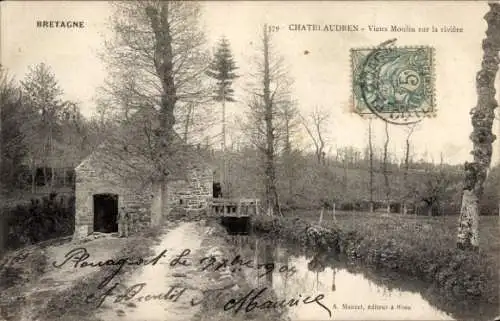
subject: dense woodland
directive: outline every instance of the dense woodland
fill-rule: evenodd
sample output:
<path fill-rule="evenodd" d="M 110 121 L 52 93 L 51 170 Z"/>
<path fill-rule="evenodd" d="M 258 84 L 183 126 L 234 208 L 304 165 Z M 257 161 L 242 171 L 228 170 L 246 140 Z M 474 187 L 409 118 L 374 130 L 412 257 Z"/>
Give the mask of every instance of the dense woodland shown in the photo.
<path fill-rule="evenodd" d="M 335 202 L 338 209 L 367 210 L 368 203 L 373 200 L 377 207 L 384 207 L 386 200 L 390 200 L 392 213 L 401 211 L 400 204 L 404 199 L 414 206 L 408 209 L 413 213 L 438 215 L 455 214 L 459 211 L 463 177 L 463 166 L 412 160 L 407 163 L 390 161 L 384 166 L 383 148 L 373 147 L 376 152 L 370 163 L 370 149 L 368 145 L 363 151 L 351 147 L 339 149 L 333 154 L 320 157 L 313 151 L 291 147 L 288 156 L 286 148 L 279 148 L 276 154 L 277 186 L 280 204 L 284 209 L 332 207 Z M 90 118 L 83 117 L 77 104 L 62 99 L 62 86 L 47 65 L 38 64 L 18 84 L 10 78 L 6 70 L 2 70 L 1 96 L 2 102 L 2 186 L 6 199 L 17 198 L 24 193 L 31 196 L 46 195 L 51 192 L 70 193 L 74 185 L 74 167 L 95 148 L 110 135 L 111 126 L 119 126 L 119 121 L 97 116 Z M 262 183 L 265 171 L 262 161 L 261 151 L 251 144 L 243 145 L 228 144 L 224 156 L 217 144 L 209 144 L 200 139 L 202 146 L 210 152 L 213 164 L 220 164 L 225 157 L 228 196 L 250 196 L 263 197 L 266 188 Z M 482 214 L 495 214 L 498 202 L 497 194 L 500 171 L 496 166 L 489 174 L 482 203 Z M 389 179 L 390 189 L 386 199 L 384 169 Z M 373 192 L 370 194 L 370 180 L 373 172 Z M 185 139 L 190 136 L 187 131 L 182 134 Z M 310 144 L 314 148 L 316 143 L 312 138 Z M 220 119 L 214 126 L 222 126 Z M 40 100 L 48 102 L 41 105 Z"/>
<path fill-rule="evenodd" d="M 36 194 L 37 190 L 50 191 L 66 186 L 70 187 L 74 181 L 73 169 L 97 144 L 104 124 L 100 124 L 94 119 L 87 119 L 83 117 L 77 104 L 73 102 L 63 100 L 63 90 L 49 66 L 42 63 L 32 67 L 27 75 L 18 83 L 14 81 L 5 69 L 1 69 L 2 139 L 2 155 L 1 180 L 5 196 L 20 191 Z"/>

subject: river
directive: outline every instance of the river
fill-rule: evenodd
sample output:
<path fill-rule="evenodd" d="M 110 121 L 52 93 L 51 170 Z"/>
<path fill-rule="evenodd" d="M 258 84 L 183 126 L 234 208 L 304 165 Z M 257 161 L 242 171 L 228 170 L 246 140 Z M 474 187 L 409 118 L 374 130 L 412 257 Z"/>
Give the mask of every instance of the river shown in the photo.
<path fill-rule="evenodd" d="M 455 320 L 451 315 L 435 307 L 425 300 L 420 293 L 392 288 L 392 279 L 387 277 L 387 286 L 380 282 L 387 276 L 381 276 L 376 284 L 358 268 L 350 267 L 343 261 L 326 257 L 324 254 L 314 253 L 305 254 L 306 250 L 297 248 L 284 242 L 266 241 L 253 236 L 234 236 L 227 239 L 243 253 L 253 252 L 255 258 L 261 264 L 267 264 L 269 268 L 262 269 L 260 275 L 251 272 L 247 273 L 248 281 L 257 287 L 267 286 L 275 291 L 278 298 L 285 299 L 309 296 L 312 298 L 323 295 L 322 303 L 331 310 L 331 315 L 324 309 L 312 304 L 288 308 L 288 317 L 292 320 Z M 274 272 L 261 276 L 271 269 L 274 265 Z M 419 282 L 413 282 L 415 287 L 422 286 Z"/>

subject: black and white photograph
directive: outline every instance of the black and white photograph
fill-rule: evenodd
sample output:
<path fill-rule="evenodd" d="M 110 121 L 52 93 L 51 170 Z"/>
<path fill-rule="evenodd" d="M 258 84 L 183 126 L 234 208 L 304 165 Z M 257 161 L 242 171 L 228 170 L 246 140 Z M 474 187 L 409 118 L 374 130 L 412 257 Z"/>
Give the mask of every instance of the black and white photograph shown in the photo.
<path fill-rule="evenodd" d="M 216 321 L 437 320 L 500 321 L 500 96 L 500 2 L 496 1 L 137 1 L 6 1 L 0 4 L 0 321 Z"/>

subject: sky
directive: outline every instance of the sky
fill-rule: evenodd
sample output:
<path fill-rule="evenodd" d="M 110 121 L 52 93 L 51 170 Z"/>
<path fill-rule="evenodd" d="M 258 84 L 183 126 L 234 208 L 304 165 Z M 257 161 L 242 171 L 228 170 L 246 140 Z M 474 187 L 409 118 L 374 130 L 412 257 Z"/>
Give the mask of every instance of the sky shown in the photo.
<path fill-rule="evenodd" d="M 437 117 L 422 120 L 412 138 L 414 158 L 439 161 L 441 154 L 445 162 L 458 164 L 470 159 L 471 144 L 468 137 L 472 129 L 469 110 L 476 105 L 475 77 L 481 62 L 481 42 L 485 35 L 486 23 L 483 18 L 488 9 L 486 2 L 419 2 L 415 1 L 393 2 L 362 1 L 348 2 L 279 1 L 274 2 L 223 2 L 207 1 L 202 3 L 203 11 L 202 25 L 211 49 L 222 35 L 229 40 L 241 76 L 236 84 L 236 94 L 240 101 L 227 107 L 233 118 L 242 113 L 245 108 L 243 90 L 247 74 L 252 71 L 252 59 L 257 52 L 262 26 L 265 22 L 280 29 L 272 34 L 275 46 L 287 65 L 290 77 L 294 80 L 292 94 L 301 112 L 306 115 L 316 107 L 329 111 L 331 117 L 327 127 L 328 149 L 334 152 L 336 148 L 351 145 L 363 150 L 367 143 L 367 120 L 350 111 L 351 81 L 350 49 L 375 46 L 388 39 L 397 38 L 396 46 L 432 46 L 435 50 L 435 79 L 437 110 Z M 112 12 L 108 3 L 103 1 L 78 2 L 50 1 L 6 1 L 1 3 L 2 16 L 1 27 L 1 61 L 17 79 L 22 79 L 29 66 L 42 62 L 50 65 L 65 92 L 65 98 L 79 102 L 84 115 L 91 116 L 95 111 L 96 89 L 103 84 L 106 74 L 104 67 L 96 54 L 102 50 L 104 38 L 111 35 L 107 22 Z M 370 32 L 369 26 L 388 27 L 392 25 L 419 27 L 461 27 L 464 32 Z M 295 24 L 343 24 L 358 25 L 365 31 L 353 32 L 293 31 Z M 390 126 L 389 151 L 399 157 L 403 155 L 405 132 L 404 126 Z M 35 23 L 40 20 L 71 20 L 84 21 L 85 27 L 80 29 L 38 28 Z M 384 138 L 384 124 L 378 120 L 374 122 L 375 143 L 381 148 Z M 230 126 L 229 137 L 238 137 L 237 125 Z M 500 158 L 497 150 L 500 144 L 497 140 L 492 162 Z M 500 133 L 496 120 L 494 132 Z"/>

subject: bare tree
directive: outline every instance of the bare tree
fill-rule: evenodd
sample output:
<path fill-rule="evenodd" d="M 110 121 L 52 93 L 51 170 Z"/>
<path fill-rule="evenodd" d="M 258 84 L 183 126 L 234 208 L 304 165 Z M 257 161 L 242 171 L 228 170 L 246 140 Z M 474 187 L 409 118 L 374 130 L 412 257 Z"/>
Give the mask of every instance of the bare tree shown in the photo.
<path fill-rule="evenodd" d="M 207 103 L 203 108 L 199 108 L 198 104 L 194 102 L 189 102 L 182 104 L 181 103 L 177 118 L 178 120 L 176 126 L 177 131 L 182 135 L 182 140 L 187 144 L 200 144 L 206 136 L 209 130 L 218 124 L 218 121 L 211 104 Z"/>
<path fill-rule="evenodd" d="M 248 99 L 250 100 L 246 103 L 248 108 L 245 113 L 245 121 L 241 120 L 242 130 L 251 144 L 256 147 L 259 152 L 265 153 L 267 146 L 266 133 L 266 129 L 264 117 L 264 107 L 258 96 L 255 94 Z M 275 148 L 277 148 L 277 145 L 275 141 Z"/>
<path fill-rule="evenodd" d="M 60 160 L 59 165 L 61 169 L 66 168 L 75 168 L 82 159 L 91 151 L 96 147 L 96 141 L 91 138 L 93 128 L 91 128 L 91 122 L 87 121 L 81 113 L 79 104 L 73 102 L 69 102 L 62 108 L 60 119 L 61 136 L 59 139 L 60 147 L 58 151 L 57 158 Z M 63 178 L 59 174 L 59 178 L 65 182 L 66 171 L 62 171 Z"/>
<path fill-rule="evenodd" d="M 389 156 L 388 152 L 389 138 L 389 128 L 388 130 L 389 123 L 385 121 L 385 138 L 383 151 L 383 155 L 382 170 L 384 179 L 385 201 L 386 199 L 387 212 L 389 215 L 390 211 L 390 193 L 389 170 Z"/>
<path fill-rule="evenodd" d="M 298 132 L 299 128 L 299 114 L 298 110 L 296 106 L 293 102 L 286 102 L 280 105 L 280 109 L 283 132 L 282 138 L 283 144 L 283 155 L 290 155 L 293 149 L 292 142 L 295 138 L 295 136 Z"/>
<path fill-rule="evenodd" d="M 343 171 L 342 186 L 343 194 L 344 198 L 346 198 L 348 193 L 348 174 L 350 153 L 349 152 L 349 148 L 342 148 L 337 150 L 337 155 L 341 155 L 336 157 L 338 158 L 336 159 L 341 159 Z"/>
<path fill-rule="evenodd" d="M 423 169 L 423 173 L 420 171 L 415 174 L 408 182 L 407 190 L 414 200 L 418 200 L 421 204 L 421 208 L 425 209 L 428 216 L 442 213 L 442 209 L 443 205 L 450 202 L 457 190 L 459 190 L 459 185 L 461 174 L 448 165 L 444 165 L 444 161 L 439 164 L 429 163 L 424 163 L 420 164 L 420 168 Z"/>
<path fill-rule="evenodd" d="M 115 120 L 121 118 L 118 113 L 122 113 L 122 109 L 115 106 L 107 100 L 100 97 L 96 101 L 96 109 L 95 113 L 91 118 L 92 123 L 95 127 L 94 129 L 102 140 L 111 132 L 109 130 L 115 122 Z"/>
<path fill-rule="evenodd" d="M 470 138 L 473 144 L 473 162 L 465 164 L 465 175 L 461 209 L 457 237 L 457 246 L 462 249 L 479 249 L 479 200 L 483 193 L 484 184 L 491 161 L 493 143 L 496 137 L 492 132 L 492 127 L 494 119 L 494 111 L 497 106 L 495 95 L 495 81 L 499 66 L 500 34 L 500 3 L 489 3 L 490 10 L 484 18 L 487 23 L 486 37 L 482 42 L 483 55 L 481 68 L 476 77 L 476 88 L 478 96 L 477 106 L 470 111 L 473 128 Z"/>
<path fill-rule="evenodd" d="M 405 151 L 404 160 L 403 183 L 404 195 L 403 194 L 402 206 L 403 214 L 406 215 L 407 213 L 407 199 L 409 198 L 408 179 L 410 160 L 411 137 L 414 132 L 416 128 L 417 124 L 413 124 L 406 127 Z"/>
<path fill-rule="evenodd" d="M 263 90 L 264 116 L 266 131 L 266 136 L 267 146 L 265 155 L 266 159 L 265 169 L 266 175 L 266 189 L 268 214 L 273 214 L 274 211 L 279 211 L 279 205 L 276 184 L 275 161 L 275 154 L 274 147 L 275 133 L 273 125 L 273 95 L 271 92 L 271 78 L 269 45 L 270 40 L 266 24 L 263 31 L 263 60 L 264 58 Z"/>
<path fill-rule="evenodd" d="M 252 142 L 264 156 L 265 181 L 264 179 L 267 212 L 272 215 L 274 213 L 281 213 L 280 208 L 277 189 L 276 164 L 277 148 L 280 138 L 283 134 L 283 127 L 282 122 L 278 119 L 283 111 L 279 108 L 291 101 L 289 93 L 291 82 L 287 75 L 287 71 L 284 65 L 283 59 L 276 54 L 273 49 L 271 37 L 267 29 L 267 25 L 264 25 L 263 32 L 261 54 L 260 58 L 256 62 L 256 67 L 257 73 L 254 75 L 257 83 L 253 87 L 250 94 L 248 120 L 244 127 L 244 129 Z"/>
<path fill-rule="evenodd" d="M 181 154 L 177 149 L 179 140 L 176 124 L 180 114 L 187 110 L 184 126 L 190 128 L 194 106 L 204 109 L 209 98 L 209 88 L 205 86 L 206 72 L 210 58 L 205 46 L 205 37 L 198 23 L 201 13 L 199 4 L 194 2 L 147 1 L 113 2 L 114 12 L 111 22 L 115 37 L 106 42 L 106 49 L 102 56 L 110 71 L 110 78 L 104 90 L 109 102 L 117 105 L 123 112 L 119 120 L 120 127 L 134 133 L 134 139 L 120 131 L 111 138 L 115 141 L 109 143 L 106 148 L 115 150 L 114 156 L 127 155 L 124 161 L 136 159 L 148 164 L 143 166 L 133 166 L 132 161 L 127 162 L 129 169 L 137 174 L 136 177 L 154 178 L 163 181 L 171 174 L 174 168 L 182 167 Z M 120 168 L 119 173 L 125 172 Z"/>
<path fill-rule="evenodd" d="M 282 129 L 283 135 L 282 139 L 283 143 L 283 159 L 284 173 L 286 182 L 288 198 L 291 198 L 294 193 L 294 183 L 295 179 L 293 150 L 294 150 L 293 142 L 298 131 L 300 123 L 299 122 L 299 113 L 294 103 L 291 102 L 282 104 L 280 109 L 281 111 Z"/>
<path fill-rule="evenodd" d="M 330 118 L 330 113 L 323 108 L 316 107 L 309 115 L 309 117 L 302 117 L 303 121 L 303 125 L 307 132 L 309 136 L 313 142 L 315 149 L 315 153 L 318 163 L 324 163 L 325 159 L 325 154 L 324 150 L 326 142 L 325 139 L 324 127 L 328 122 Z"/>
<path fill-rule="evenodd" d="M 373 197 L 374 187 L 374 168 L 373 163 L 374 159 L 373 144 L 372 120 L 372 118 L 371 117 L 369 120 L 368 133 L 369 163 L 369 198 L 370 196 L 369 212 L 373 212 L 374 210 L 374 201 Z"/>

